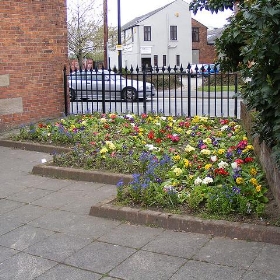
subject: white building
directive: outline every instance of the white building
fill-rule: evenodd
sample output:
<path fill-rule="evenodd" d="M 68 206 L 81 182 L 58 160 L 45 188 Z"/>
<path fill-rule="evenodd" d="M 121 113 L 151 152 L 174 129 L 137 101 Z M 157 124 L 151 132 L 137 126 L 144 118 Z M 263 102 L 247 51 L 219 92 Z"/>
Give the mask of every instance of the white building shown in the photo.
<path fill-rule="evenodd" d="M 168 66 L 173 67 L 182 65 L 185 67 L 192 62 L 192 50 L 191 17 L 191 13 L 189 10 L 189 4 L 182 0 L 175 0 L 175 1 L 145 15 L 138 17 L 124 25 L 122 28 L 122 66 L 130 69 L 131 66 L 141 68 L 143 65 L 157 67 Z M 118 56 L 117 51 L 111 51 L 109 54 L 111 69 L 115 66 L 118 68 Z"/>

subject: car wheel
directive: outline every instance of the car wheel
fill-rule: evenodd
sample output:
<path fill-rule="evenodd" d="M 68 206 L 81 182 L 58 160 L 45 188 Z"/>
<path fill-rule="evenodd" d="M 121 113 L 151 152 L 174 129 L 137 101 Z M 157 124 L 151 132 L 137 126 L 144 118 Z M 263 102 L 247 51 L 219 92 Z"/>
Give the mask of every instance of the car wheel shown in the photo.
<path fill-rule="evenodd" d="M 75 101 L 76 99 L 76 94 L 75 90 L 71 89 L 69 89 L 70 95 L 70 101 Z"/>
<path fill-rule="evenodd" d="M 124 88 L 122 92 L 122 95 L 123 99 L 127 100 L 128 101 L 134 101 L 138 99 L 138 95 L 136 89 L 131 87 L 127 87 L 129 88 Z"/>

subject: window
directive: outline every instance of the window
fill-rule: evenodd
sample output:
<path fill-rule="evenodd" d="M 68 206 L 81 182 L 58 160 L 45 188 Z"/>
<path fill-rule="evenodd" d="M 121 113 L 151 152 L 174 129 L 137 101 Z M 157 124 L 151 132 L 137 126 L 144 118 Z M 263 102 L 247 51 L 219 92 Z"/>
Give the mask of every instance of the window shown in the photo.
<path fill-rule="evenodd" d="M 154 55 L 154 66 L 157 67 L 158 65 L 158 55 Z"/>
<path fill-rule="evenodd" d="M 163 55 L 163 66 L 166 66 L 166 55 Z"/>
<path fill-rule="evenodd" d="M 170 40 L 177 40 L 177 26 L 170 26 Z"/>
<path fill-rule="evenodd" d="M 197 27 L 193 27 L 192 30 L 192 41 L 195 42 L 199 42 L 199 28 Z"/>
<path fill-rule="evenodd" d="M 151 41 L 151 26 L 144 26 L 144 41 Z"/>
<path fill-rule="evenodd" d="M 131 41 L 134 42 L 134 31 L 132 26 L 131 31 Z"/>
<path fill-rule="evenodd" d="M 176 55 L 176 65 L 179 66 L 180 66 L 180 55 Z"/>

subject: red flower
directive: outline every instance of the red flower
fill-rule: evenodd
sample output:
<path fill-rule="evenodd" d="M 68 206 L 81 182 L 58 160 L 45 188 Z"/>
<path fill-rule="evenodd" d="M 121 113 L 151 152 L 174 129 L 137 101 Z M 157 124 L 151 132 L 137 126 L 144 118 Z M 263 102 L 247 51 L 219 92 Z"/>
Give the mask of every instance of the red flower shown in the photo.
<path fill-rule="evenodd" d="M 142 112 L 141 117 L 144 119 L 148 117 L 148 115 L 144 113 L 143 113 Z"/>
<path fill-rule="evenodd" d="M 254 161 L 254 158 L 250 157 L 248 157 L 244 159 L 244 161 L 245 163 L 249 163 Z"/>
<path fill-rule="evenodd" d="M 148 138 L 151 139 L 151 140 L 155 138 L 154 131 L 150 131 L 148 134 Z"/>
<path fill-rule="evenodd" d="M 220 119 L 220 124 L 224 125 L 229 123 L 229 120 L 225 119 Z"/>
<path fill-rule="evenodd" d="M 156 137 L 155 142 L 160 143 L 162 142 L 162 139 L 161 138 L 157 138 Z"/>
<path fill-rule="evenodd" d="M 176 135 L 168 134 L 167 137 L 168 138 L 173 142 L 179 142 L 180 138 L 178 135 Z"/>
<path fill-rule="evenodd" d="M 244 163 L 245 162 L 241 159 L 236 159 L 235 162 L 239 165 Z"/>
<path fill-rule="evenodd" d="M 245 149 L 248 143 L 246 140 L 243 140 L 239 142 L 237 146 L 237 148 L 241 149 Z"/>
<path fill-rule="evenodd" d="M 228 175 L 230 174 L 223 168 L 219 168 L 215 169 L 214 173 L 217 175 L 229 176 Z"/>

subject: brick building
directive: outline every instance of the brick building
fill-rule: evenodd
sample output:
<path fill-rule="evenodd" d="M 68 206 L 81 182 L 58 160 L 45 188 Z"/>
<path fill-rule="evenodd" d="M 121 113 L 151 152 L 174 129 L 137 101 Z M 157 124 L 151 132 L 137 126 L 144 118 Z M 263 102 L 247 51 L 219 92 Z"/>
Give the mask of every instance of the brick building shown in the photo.
<path fill-rule="evenodd" d="M 0 47 L 0 131 L 13 127 L 44 119 L 62 116 L 65 110 L 63 83 L 63 68 L 67 63 L 67 49 L 66 0 L 6 0 L 1 2 L 0 9 L 1 26 L 0 24 L 0 37 L 1 35 Z"/>
<path fill-rule="evenodd" d="M 192 63 L 195 64 L 205 64 L 212 63 L 214 62 L 216 58 L 216 54 L 215 47 L 213 43 L 210 44 L 207 39 L 207 27 L 201 23 L 196 20 L 192 18 Z"/>

